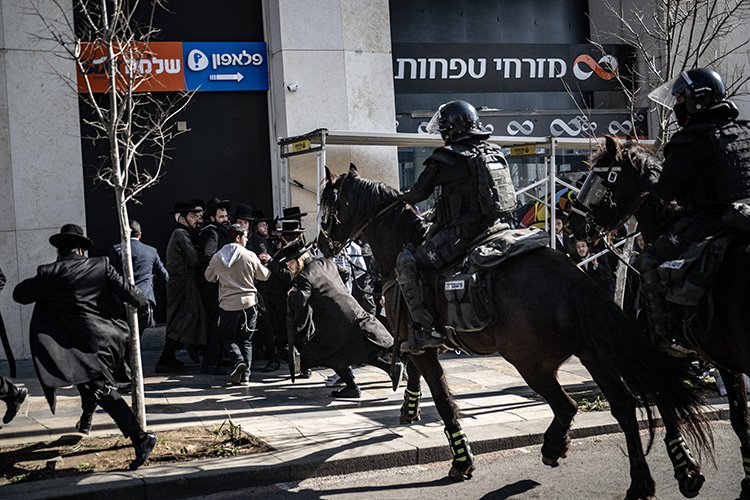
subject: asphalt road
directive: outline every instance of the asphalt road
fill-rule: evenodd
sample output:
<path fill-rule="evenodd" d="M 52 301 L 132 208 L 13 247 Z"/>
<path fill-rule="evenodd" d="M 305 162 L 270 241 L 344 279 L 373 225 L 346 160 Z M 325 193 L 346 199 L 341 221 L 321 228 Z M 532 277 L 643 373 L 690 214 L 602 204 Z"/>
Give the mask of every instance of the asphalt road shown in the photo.
<path fill-rule="evenodd" d="M 314 478 L 296 482 L 224 492 L 202 497 L 217 500 L 246 498 L 358 500 L 365 499 L 389 500 L 394 499 L 438 499 L 447 498 L 464 500 L 477 499 L 594 499 L 598 500 L 623 499 L 629 483 L 628 465 L 622 433 L 574 440 L 568 457 L 555 469 L 546 467 L 541 463 L 539 446 L 510 450 L 477 456 L 477 470 L 471 480 L 459 484 L 446 479 L 449 463 L 445 462 L 337 476 Z M 713 423 L 715 444 L 716 468 L 704 458 L 704 473 L 706 480 L 699 498 L 715 500 L 738 498 L 742 471 L 738 442 L 727 422 Z M 663 443 L 663 434 L 658 432 L 654 449 L 647 458 L 657 486 L 658 500 L 681 499 Z"/>

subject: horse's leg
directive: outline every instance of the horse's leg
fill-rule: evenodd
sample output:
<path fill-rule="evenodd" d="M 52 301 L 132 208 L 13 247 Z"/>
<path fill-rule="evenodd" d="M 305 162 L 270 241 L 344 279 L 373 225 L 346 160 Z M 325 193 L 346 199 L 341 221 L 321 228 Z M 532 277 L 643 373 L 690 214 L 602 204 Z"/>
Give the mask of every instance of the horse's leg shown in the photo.
<path fill-rule="evenodd" d="M 750 424 L 748 420 L 747 400 L 746 387 L 743 374 L 728 371 L 723 369 L 718 369 L 726 387 L 730 413 L 730 421 L 733 429 L 740 441 L 741 449 L 741 453 L 745 475 L 741 483 L 741 491 L 740 498 L 745 500 L 750 499 Z"/>
<path fill-rule="evenodd" d="M 612 414 L 624 431 L 630 466 L 631 484 L 627 491 L 626 499 L 650 499 L 655 498 L 655 483 L 651 475 L 643 450 L 639 432 L 639 427 L 636 414 L 636 402 L 634 397 L 629 393 L 621 380 L 612 376 L 606 368 L 596 359 L 583 356 L 578 356 L 609 402 Z"/>
<path fill-rule="evenodd" d="M 526 382 L 532 389 L 545 399 L 553 411 L 555 417 L 544 434 L 544 442 L 541 450 L 543 463 L 554 468 L 559 465 L 558 459 L 566 457 L 570 441 L 569 432 L 572 421 L 577 411 L 577 405 L 561 387 L 556 377 L 556 371 L 544 370 L 539 369 L 541 365 L 537 365 L 528 368 L 516 366 Z"/>
<path fill-rule="evenodd" d="M 666 433 L 665 440 L 668 455 L 673 465 L 675 477 L 678 481 L 680 492 L 687 498 L 692 498 L 698 495 L 705 479 L 701 472 L 701 466 L 694 458 L 688 446 L 679 430 L 678 424 L 674 419 L 669 416 L 671 412 L 659 412 L 661 413 Z"/>
<path fill-rule="evenodd" d="M 458 423 L 458 409 L 454 402 L 447 385 L 442 367 L 439 362 L 436 349 L 427 349 L 423 354 L 410 356 L 422 375 L 428 383 L 435 406 L 445 425 L 445 432 L 453 457 L 452 466 L 449 472 L 449 478 L 460 481 L 471 478 L 474 470 L 474 461 L 467 437 Z"/>
<path fill-rule="evenodd" d="M 421 374 L 409 355 L 406 366 L 408 377 L 407 386 L 404 393 L 404 402 L 401 407 L 400 412 L 400 424 L 409 424 L 420 420 L 421 416 L 421 411 L 419 406 L 421 395 Z"/>

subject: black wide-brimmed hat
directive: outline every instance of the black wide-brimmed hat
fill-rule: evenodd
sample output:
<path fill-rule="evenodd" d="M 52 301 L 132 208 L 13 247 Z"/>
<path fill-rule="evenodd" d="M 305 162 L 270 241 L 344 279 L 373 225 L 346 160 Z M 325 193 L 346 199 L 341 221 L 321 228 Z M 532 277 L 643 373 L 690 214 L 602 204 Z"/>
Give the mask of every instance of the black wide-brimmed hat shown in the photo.
<path fill-rule="evenodd" d="M 194 199 L 187 200 L 191 203 L 194 203 L 196 208 L 198 208 L 201 210 L 205 210 L 206 206 L 206 202 L 202 199 L 196 198 Z"/>
<path fill-rule="evenodd" d="M 195 202 L 195 200 L 188 200 L 190 201 L 178 202 L 174 204 L 174 209 L 168 213 L 173 214 L 177 214 L 187 212 L 198 212 L 203 211 L 203 207 Z"/>
<path fill-rule="evenodd" d="M 230 200 L 222 200 L 216 197 L 209 199 L 206 207 L 206 211 L 209 216 L 214 216 L 217 209 L 221 208 L 229 210 L 231 206 Z"/>
<path fill-rule="evenodd" d="M 278 258 L 278 263 L 285 263 L 285 262 L 299 257 L 307 252 L 312 249 L 315 243 L 306 243 L 301 240 L 296 240 L 284 246 L 280 251 L 282 257 Z"/>
<path fill-rule="evenodd" d="M 59 233 L 50 236 L 49 240 L 50 244 L 57 248 L 83 248 L 87 250 L 91 248 L 93 244 L 93 241 L 85 236 L 82 227 L 75 224 L 70 223 L 62 226 Z"/>
<path fill-rule="evenodd" d="M 266 218 L 264 212 L 261 208 L 257 210 L 252 210 L 251 217 L 253 218 L 249 220 L 251 220 L 253 225 L 255 225 L 261 222 L 267 222 L 267 223 L 271 221 L 271 218 L 267 217 Z"/>
<path fill-rule="evenodd" d="M 301 213 L 299 206 L 295 206 L 282 209 L 283 215 L 278 220 L 293 220 L 291 219 L 297 220 L 302 219 L 300 218 L 309 214 L 307 213 Z"/>
<path fill-rule="evenodd" d="M 236 212 L 234 218 L 237 219 L 241 219 L 249 221 L 253 221 L 254 219 L 253 214 L 253 210 L 251 205 L 243 203 L 239 203 L 236 208 Z"/>
<path fill-rule="evenodd" d="M 281 219 L 281 224 L 280 233 L 285 234 L 300 234 L 305 232 L 305 228 L 301 227 L 301 222 L 298 220 L 285 220 Z"/>

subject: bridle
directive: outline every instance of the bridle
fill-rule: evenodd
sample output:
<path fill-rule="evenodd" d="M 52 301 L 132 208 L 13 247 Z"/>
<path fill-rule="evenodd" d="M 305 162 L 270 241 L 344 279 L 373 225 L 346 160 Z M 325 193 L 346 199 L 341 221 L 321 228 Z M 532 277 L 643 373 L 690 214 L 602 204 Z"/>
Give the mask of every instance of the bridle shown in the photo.
<path fill-rule="evenodd" d="M 344 177 L 338 189 L 334 187 L 333 192 L 334 197 L 329 206 L 326 202 L 326 208 L 322 215 L 320 222 L 320 233 L 325 239 L 329 247 L 333 253 L 335 255 L 341 252 L 353 241 L 366 230 L 368 226 L 386 212 L 397 205 L 404 203 L 400 197 L 388 204 L 377 212 L 374 216 L 366 219 L 361 223 L 343 243 L 335 240 L 331 235 L 334 224 L 341 224 L 336 206 L 341 196 L 346 178 Z M 349 201 L 344 201 L 345 205 L 349 207 Z"/>
<path fill-rule="evenodd" d="M 570 211 L 584 218 L 585 227 L 584 229 L 586 237 L 593 236 L 603 239 L 611 229 L 604 228 L 594 217 L 593 210 L 599 208 L 616 210 L 618 206 L 613 197 L 613 189 L 623 168 L 615 165 L 618 158 L 614 158 L 607 167 L 592 167 L 572 205 Z M 633 213 L 627 210 L 612 227 L 616 228 L 624 224 Z M 632 212 L 638 209 L 648 193 L 642 192 Z"/>

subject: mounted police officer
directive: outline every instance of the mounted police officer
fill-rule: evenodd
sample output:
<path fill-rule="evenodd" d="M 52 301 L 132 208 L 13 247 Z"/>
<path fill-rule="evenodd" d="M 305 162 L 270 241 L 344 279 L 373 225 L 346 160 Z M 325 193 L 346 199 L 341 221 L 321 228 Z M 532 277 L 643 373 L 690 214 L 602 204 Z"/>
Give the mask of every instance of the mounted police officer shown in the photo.
<path fill-rule="evenodd" d="M 416 248 L 405 248 L 398 257 L 396 265 L 397 281 L 407 304 L 414 324 L 407 341 L 401 347 L 402 351 L 419 354 L 426 348 L 436 348 L 444 345 L 445 335 L 430 301 L 430 295 L 424 284 L 432 283 L 439 271 L 465 255 L 474 239 L 496 223 L 498 219 L 508 216 L 516 204 L 516 198 L 506 159 L 499 148 L 484 142 L 491 134 L 480 123 L 476 109 L 468 102 L 457 100 L 443 104 L 432 118 L 427 127 L 428 132 L 441 134 L 446 146 L 438 148 L 424 163 L 426 167 L 412 188 L 401 196 L 406 203 L 415 204 L 426 199 L 437 189 L 433 225 L 424 242 Z"/>
<path fill-rule="evenodd" d="M 665 146 L 663 167 L 660 176 L 658 171 L 646 172 L 642 178 L 643 188 L 665 201 L 676 200 L 685 210 L 684 216 L 650 247 L 646 247 L 639 260 L 643 297 L 650 313 L 652 327 L 657 345 L 671 344 L 673 335 L 669 328 L 671 315 L 657 271 L 661 263 L 678 258 L 691 244 L 717 232 L 720 226 L 720 220 L 733 202 L 750 198 L 750 128 L 747 121 L 739 120 L 737 107 L 726 98 L 726 89 L 721 77 L 712 70 L 700 68 L 683 72 L 677 77 L 651 92 L 648 97 L 661 105 L 672 109 L 680 129 Z"/>

